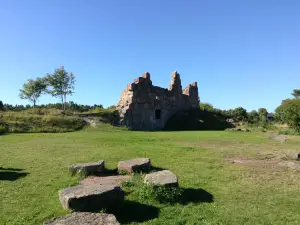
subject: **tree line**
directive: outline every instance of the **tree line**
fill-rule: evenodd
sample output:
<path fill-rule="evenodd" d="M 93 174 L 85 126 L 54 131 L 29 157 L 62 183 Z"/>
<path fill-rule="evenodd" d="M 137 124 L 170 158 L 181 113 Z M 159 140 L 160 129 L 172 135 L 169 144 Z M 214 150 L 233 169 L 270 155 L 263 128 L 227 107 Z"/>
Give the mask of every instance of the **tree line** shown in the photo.
<path fill-rule="evenodd" d="M 67 95 L 72 95 L 74 92 L 75 86 L 75 76 L 71 71 L 70 73 L 65 70 L 64 66 L 59 67 L 61 68 L 55 69 L 54 73 L 49 73 L 42 77 L 38 77 L 34 80 L 29 78 L 27 81 L 19 91 L 20 91 L 19 95 L 21 99 L 25 99 L 29 101 L 33 104 L 33 107 L 35 107 L 38 100 L 42 94 L 49 94 L 60 99 L 61 101 L 62 109 L 65 110 L 67 102 Z"/>
<path fill-rule="evenodd" d="M 247 112 L 247 110 L 242 107 L 238 107 L 234 109 L 224 110 L 218 109 L 213 107 L 213 105 L 209 103 L 200 103 L 200 109 L 211 112 L 220 116 L 226 117 L 228 119 L 232 119 L 233 121 L 240 122 L 247 122 L 251 123 L 266 122 L 267 120 L 268 111 L 264 108 L 260 108 L 257 110 L 252 110 L 251 112 Z"/>
<path fill-rule="evenodd" d="M 252 124 L 258 124 L 263 125 L 273 120 L 276 122 L 289 124 L 289 126 L 299 132 L 300 132 L 300 89 L 294 89 L 291 95 L 295 98 L 283 100 L 280 106 L 277 107 L 274 114 L 272 113 L 269 114 L 265 108 L 260 108 L 257 110 L 253 110 L 249 112 L 242 107 L 238 107 L 234 109 L 227 110 L 223 110 L 214 108 L 212 104 L 206 103 L 201 103 L 199 107 L 203 110 L 211 112 L 215 114 L 226 118 L 231 119 L 236 122 L 246 122 Z M 267 116 L 270 115 L 270 117 Z"/>
<path fill-rule="evenodd" d="M 36 108 L 56 109 L 62 109 L 63 106 L 62 103 L 51 103 L 47 104 L 35 105 L 35 107 L 32 105 L 26 104 L 28 105 L 21 105 L 17 104 L 15 105 L 4 103 L 0 100 L 0 110 L 15 111 L 22 111 L 27 109 Z M 66 108 L 72 111 L 77 112 L 86 112 L 91 110 L 100 109 L 104 109 L 103 105 L 101 104 L 88 105 L 78 104 L 72 101 L 70 101 L 66 103 Z M 112 105 L 111 107 L 108 108 L 112 108 Z"/>

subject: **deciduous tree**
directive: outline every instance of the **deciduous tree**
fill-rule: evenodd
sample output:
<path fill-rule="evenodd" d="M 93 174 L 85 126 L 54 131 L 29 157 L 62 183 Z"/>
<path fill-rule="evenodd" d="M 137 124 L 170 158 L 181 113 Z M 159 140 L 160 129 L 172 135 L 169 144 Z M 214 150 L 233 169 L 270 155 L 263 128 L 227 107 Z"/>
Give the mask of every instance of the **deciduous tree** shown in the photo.
<path fill-rule="evenodd" d="M 63 106 L 63 110 L 65 110 L 66 106 L 66 99 L 67 95 L 72 95 L 74 92 L 75 87 L 74 86 L 75 82 L 75 78 L 72 72 L 68 73 L 64 68 L 64 66 L 61 67 L 55 70 L 53 74 L 47 74 L 47 81 L 50 87 L 48 91 L 52 96 L 60 98 Z"/>
<path fill-rule="evenodd" d="M 240 121 L 246 121 L 247 119 L 247 110 L 241 107 L 238 107 L 232 111 L 232 115 L 235 120 Z"/>
<path fill-rule="evenodd" d="M 33 103 L 34 108 L 39 97 L 40 97 L 43 92 L 45 92 L 47 85 L 44 79 L 42 78 L 37 78 L 36 80 L 30 79 L 27 80 L 27 83 L 23 84 L 23 88 L 21 90 L 20 88 L 20 93 L 19 95 L 21 99 L 26 99 Z"/>
<path fill-rule="evenodd" d="M 259 108 L 258 111 L 259 117 L 261 122 L 266 122 L 267 118 L 268 111 L 266 110 L 268 109 L 263 108 Z"/>
<path fill-rule="evenodd" d="M 296 98 L 298 99 L 289 99 L 282 101 L 282 103 L 275 111 L 276 114 L 275 115 L 277 119 L 288 124 L 291 127 L 298 131 L 300 131 L 300 98 Z"/>
<path fill-rule="evenodd" d="M 258 123 L 260 119 L 258 112 L 256 110 L 252 110 L 252 111 L 248 113 L 248 121 L 251 123 Z"/>

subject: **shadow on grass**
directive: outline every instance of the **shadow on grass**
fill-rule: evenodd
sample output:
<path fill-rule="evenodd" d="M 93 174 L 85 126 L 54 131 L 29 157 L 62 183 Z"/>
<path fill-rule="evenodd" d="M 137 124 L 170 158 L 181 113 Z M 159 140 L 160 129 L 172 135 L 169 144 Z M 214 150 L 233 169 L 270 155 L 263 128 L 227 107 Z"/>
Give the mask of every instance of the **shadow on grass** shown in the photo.
<path fill-rule="evenodd" d="M 180 197 L 179 203 L 185 205 L 189 203 L 209 203 L 213 202 L 214 198 L 212 194 L 208 192 L 203 189 L 199 188 L 200 189 L 188 188 L 182 188 L 183 192 L 181 196 Z"/>
<path fill-rule="evenodd" d="M 167 170 L 166 168 L 157 167 L 155 166 L 151 166 L 150 172 L 156 172 L 160 171 Z"/>
<path fill-rule="evenodd" d="M 132 201 L 129 201 L 125 200 L 119 207 L 113 210 L 107 212 L 107 213 L 111 213 L 115 215 L 117 219 L 121 224 L 134 223 L 140 223 L 148 221 L 158 217 L 159 215 L 159 208 L 153 206 L 140 203 Z"/>
<path fill-rule="evenodd" d="M 20 178 L 27 176 L 30 173 L 24 172 L 16 172 L 18 171 L 22 171 L 22 169 L 10 168 L 6 168 L 0 167 L 0 180 L 14 181 Z"/>
<path fill-rule="evenodd" d="M 144 204 L 132 201 L 125 200 L 122 204 L 113 210 L 106 213 L 111 213 L 115 215 L 117 219 L 121 224 L 134 223 L 140 223 L 148 221 L 158 217 L 159 215 L 160 209 L 154 206 Z M 209 203 L 213 202 L 213 195 L 206 191 L 202 189 L 186 188 L 182 188 L 182 193 L 180 197 L 174 201 L 168 201 L 170 202 L 162 201 L 161 203 L 171 204 L 178 203 L 184 205 L 191 203 Z"/>
<path fill-rule="evenodd" d="M 157 201 L 163 204 L 177 204 L 186 205 L 190 203 L 210 203 L 214 201 L 214 198 L 212 194 L 200 188 L 198 189 L 190 188 L 170 187 L 166 187 L 161 189 L 158 187 L 154 187 L 154 193 L 156 193 L 154 197 Z"/>

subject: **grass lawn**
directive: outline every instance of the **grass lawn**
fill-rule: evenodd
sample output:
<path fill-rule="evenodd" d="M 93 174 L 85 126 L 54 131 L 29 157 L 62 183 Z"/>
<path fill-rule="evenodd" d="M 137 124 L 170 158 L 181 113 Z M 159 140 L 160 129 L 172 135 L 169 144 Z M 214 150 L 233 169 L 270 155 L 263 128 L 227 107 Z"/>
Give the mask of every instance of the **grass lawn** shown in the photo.
<path fill-rule="evenodd" d="M 300 152 L 300 137 L 293 137 L 286 143 L 265 139 L 266 133 L 253 132 L 247 133 L 216 131 L 162 132 L 133 132 L 105 126 L 101 128 L 88 128 L 81 131 L 70 133 L 44 134 L 13 134 L 0 136 L 0 197 L 1 201 L 0 224 L 32 225 L 41 224 L 45 219 L 55 216 L 67 214 L 58 201 L 58 193 L 60 189 L 77 183 L 76 177 L 69 177 L 67 166 L 72 163 L 105 160 L 108 168 L 115 168 L 118 161 L 139 157 L 150 157 L 154 166 L 169 169 L 179 176 L 179 185 L 189 192 L 189 201 L 185 203 L 165 204 L 154 202 L 138 202 L 134 194 L 127 195 L 127 218 L 123 218 L 122 223 L 135 224 L 226 224 L 231 225 L 252 224 L 300 224 L 300 169 L 296 168 L 298 162 L 294 160 L 296 152 Z"/>

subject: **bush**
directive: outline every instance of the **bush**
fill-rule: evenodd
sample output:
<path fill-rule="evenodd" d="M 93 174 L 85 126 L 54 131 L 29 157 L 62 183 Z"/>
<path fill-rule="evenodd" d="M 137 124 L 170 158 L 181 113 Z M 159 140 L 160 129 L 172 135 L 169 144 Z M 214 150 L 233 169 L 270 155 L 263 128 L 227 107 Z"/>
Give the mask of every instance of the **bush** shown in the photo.
<path fill-rule="evenodd" d="M 182 188 L 176 187 L 154 186 L 149 184 L 144 184 L 143 181 L 143 176 L 138 174 L 135 174 L 132 180 L 126 181 L 122 183 L 122 188 L 126 191 L 130 192 L 134 192 L 134 195 L 141 201 L 156 201 L 160 203 L 174 203 L 179 201 L 183 191 L 182 192 Z"/>
<path fill-rule="evenodd" d="M 270 130 L 275 130 L 279 128 L 276 125 L 276 123 L 268 121 L 264 122 L 262 121 L 254 123 L 249 123 L 248 122 L 247 127 L 252 128 L 256 128 Z"/>
<path fill-rule="evenodd" d="M 300 133 L 300 132 L 293 129 L 289 129 L 287 130 L 282 130 L 278 131 L 278 134 L 287 135 L 299 135 Z"/>
<path fill-rule="evenodd" d="M 178 187 L 171 187 L 159 186 L 155 186 L 146 184 L 142 184 L 137 190 L 139 195 L 140 200 L 144 201 L 145 200 L 153 200 L 157 201 L 161 203 L 174 203 L 178 201 L 182 193 L 182 190 Z"/>
<path fill-rule="evenodd" d="M 3 125 L 5 124 L 0 124 L 0 135 L 2 135 L 8 132 L 7 126 Z"/>

